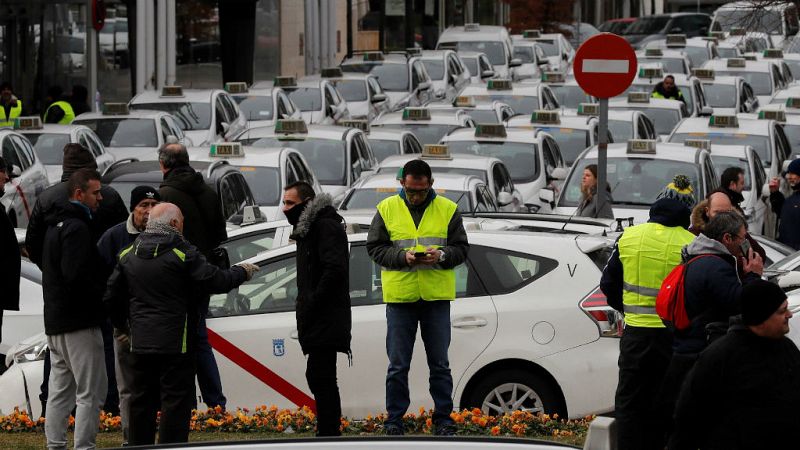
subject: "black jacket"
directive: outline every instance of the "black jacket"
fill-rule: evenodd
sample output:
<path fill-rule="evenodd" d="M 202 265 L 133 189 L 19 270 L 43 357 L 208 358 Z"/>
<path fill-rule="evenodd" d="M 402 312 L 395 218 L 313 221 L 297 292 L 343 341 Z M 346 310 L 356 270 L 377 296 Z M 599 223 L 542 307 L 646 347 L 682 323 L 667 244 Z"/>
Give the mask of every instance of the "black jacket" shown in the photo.
<path fill-rule="evenodd" d="M 176 233 L 160 234 L 146 232 L 139 235 L 133 244 L 120 252 L 119 261 L 109 280 L 104 300 L 115 328 L 130 330 L 131 351 L 135 353 L 174 354 L 192 352 L 196 347 L 197 329 L 201 312 L 207 309 L 208 295 L 227 292 L 241 285 L 246 279 L 246 270 L 237 266 L 224 270 L 210 264 L 198 250 Z"/>
<path fill-rule="evenodd" d="M 800 250 L 800 191 L 794 191 L 792 195 L 785 199 L 781 193 L 774 193 L 770 197 L 773 207 L 773 211 L 779 212 L 780 222 L 777 240 L 791 247 L 796 250 Z"/>
<path fill-rule="evenodd" d="M 46 335 L 54 335 L 99 326 L 105 317 L 101 301 L 103 292 L 102 264 L 91 234 L 90 218 L 86 207 L 68 202 L 56 207 L 46 218 L 47 227 L 43 247 L 41 266 L 42 270 L 42 284 L 44 300 L 44 322 Z"/>
<path fill-rule="evenodd" d="M 342 217 L 338 215 L 332 205 L 332 200 L 329 194 L 319 194 L 311 201 L 301 215 L 291 237 L 297 242 L 297 284 L 298 290 L 296 314 L 299 341 L 304 354 L 317 350 L 326 349 L 349 354 L 351 337 L 351 306 L 349 292 L 349 254 L 347 237 L 344 229 Z"/>
<path fill-rule="evenodd" d="M 125 222 L 120 223 L 109 229 L 101 236 L 97 243 L 98 250 L 100 255 L 110 272 L 116 264 L 119 253 L 125 248 L 129 246 L 138 236 L 141 233 L 133 227 L 132 213 Z"/>
<path fill-rule="evenodd" d="M 16 236 L 14 229 L 4 208 L 0 205 L 0 311 L 5 310 L 19 310 L 20 285 L 21 267 L 21 258 Z M 2 340 L 2 335 L 0 335 L 0 340 Z"/>
<path fill-rule="evenodd" d="M 67 180 L 70 175 L 62 176 L 63 181 L 48 188 L 39 195 L 29 219 L 25 244 L 31 261 L 42 269 L 42 253 L 45 234 L 47 230 L 46 217 L 55 213 L 56 209 L 64 207 L 68 202 L 69 193 Z M 91 223 L 91 229 L 92 243 L 94 244 L 106 230 L 121 222 L 125 221 L 129 212 L 119 194 L 109 186 L 101 186 L 101 192 L 102 198 L 97 211 L 93 213 L 93 219 Z"/>
<path fill-rule="evenodd" d="M 712 344 L 702 353 L 684 383 L 675 412 L 676 428 L 671 449 L 785 449 L 798 447 L 794 430 L 800 429 L 800 412 L 797 407 L 800 402 L 800 351 L 788 337 L 777 340 L 759 337 L 742 325 L 731 328 L 728 334 Z"/>
<path fill-rule="evenodd" d="M 159 191 L 162 201 L 172 203 L 179 207 L 184 217 L 184 238 L 208 257 L 211 251 L 220 245 L 223 240 L 227 239 L 226 227 L 218 196 L 204 181 L 202 175 L 190 167 L 186 166 L 173 169 L 166 173 Z"/>

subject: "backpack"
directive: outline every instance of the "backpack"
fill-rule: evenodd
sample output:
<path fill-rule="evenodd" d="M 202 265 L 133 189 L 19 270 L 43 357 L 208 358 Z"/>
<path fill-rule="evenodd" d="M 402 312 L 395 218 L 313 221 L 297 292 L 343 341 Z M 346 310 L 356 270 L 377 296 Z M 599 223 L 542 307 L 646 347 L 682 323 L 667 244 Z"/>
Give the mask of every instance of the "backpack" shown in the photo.
<path fill-rule="evenodd" d="M 685 305 L 685 288 L 684 284 L 685 272 L 687 266 L 697 259 L 712 255 L 700 255 L 692 258 L 688 261 L 677 266 L 667 275 L 663 281 L 656 298 L 656 311 L 658 315 L 666 324 L 671 326 L 678 330 L 685 330 L 690 326 L 691 322 L 688 316 Z"/>

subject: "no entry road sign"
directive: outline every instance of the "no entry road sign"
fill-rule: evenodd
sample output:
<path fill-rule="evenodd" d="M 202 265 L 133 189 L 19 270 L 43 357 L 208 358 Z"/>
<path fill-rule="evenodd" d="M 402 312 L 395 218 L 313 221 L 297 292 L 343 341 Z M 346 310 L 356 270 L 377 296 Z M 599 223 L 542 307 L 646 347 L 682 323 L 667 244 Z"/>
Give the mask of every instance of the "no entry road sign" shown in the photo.
<path fill-rule="evenodd" d="M 577 51 L 573 64 L 575 78 L 580 87 L 587 93 L 599 99 L 605 99 L 617 96 L 625 91 L 631 84 L 635 76 L 637 68 L 636 56 L 634 50 L 626 40 L 619 36 L 611 33 L 601 33 L 590 38 L 581 45 Z"/>

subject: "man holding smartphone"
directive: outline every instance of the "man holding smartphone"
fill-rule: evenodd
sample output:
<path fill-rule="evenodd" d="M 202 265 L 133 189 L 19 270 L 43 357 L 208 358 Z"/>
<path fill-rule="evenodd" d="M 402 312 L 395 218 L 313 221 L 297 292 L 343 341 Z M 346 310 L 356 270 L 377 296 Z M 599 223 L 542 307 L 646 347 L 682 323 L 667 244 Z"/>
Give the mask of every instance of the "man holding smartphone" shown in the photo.
<path fill-rule="evenodd" d="M 450 417 L 453 407 L 452 393 L 453 384 L 449 366 L 448 350 L 450 342 L 450 301 L 455 299 L 455 268 L 466 260 L 469 246 L 462 219 L 455 203 L 437 194 L 432 188 L 433 180 L 430 165 L 419 159 L 408 161 L 399 174 L 401 192 L 379 203 L 368 234 L 367 250 L 374 262 L 382 267 L 381 280 L 384 301 L 386 305 L 387 329 L 386 344 L 389 364 L 386 382 L 387 417 L 384 430 L 389 435 L 404 435 L 403 418 L 410 404 L 408 376 L 418 325 L 424 343 L 430 374 L 430 390 L 434 403 L 434 433 L 440 435 L 455 435 L 455 424 Z"/>

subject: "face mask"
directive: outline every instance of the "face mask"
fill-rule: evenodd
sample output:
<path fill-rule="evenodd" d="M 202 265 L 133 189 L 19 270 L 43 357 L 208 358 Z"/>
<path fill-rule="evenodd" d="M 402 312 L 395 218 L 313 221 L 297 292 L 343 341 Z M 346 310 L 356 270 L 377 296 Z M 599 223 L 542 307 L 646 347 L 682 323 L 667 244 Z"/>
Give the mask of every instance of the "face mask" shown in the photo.
<path fill-rule="evenodd" d="M 307 205 L 307 201 L 296 205 L 284 213 L 288 221 L 292 226 L 296 226 L 302 213 L 305 209 Z"/>

